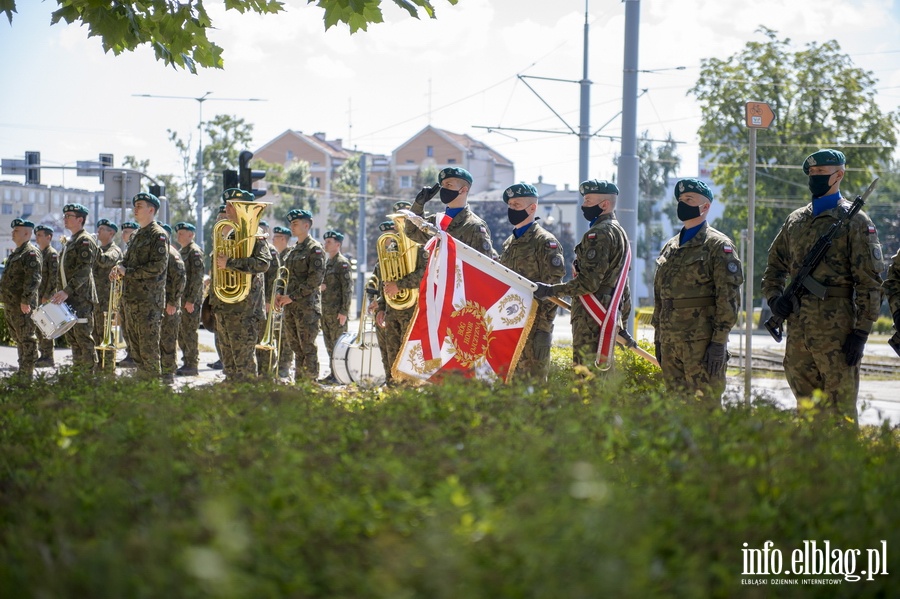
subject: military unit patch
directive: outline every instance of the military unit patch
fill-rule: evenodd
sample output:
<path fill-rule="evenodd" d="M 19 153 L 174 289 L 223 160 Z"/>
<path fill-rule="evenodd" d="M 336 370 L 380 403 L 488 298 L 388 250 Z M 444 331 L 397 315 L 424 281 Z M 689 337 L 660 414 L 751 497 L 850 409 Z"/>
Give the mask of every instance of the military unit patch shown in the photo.
<path fill-rule="evenodd" d="M 737 263 L 735 262 L 728 262 L 727 266 L 727 270 L 732 273 L 737 273 L 739 268 Z"/>
<path fill-rule="evenodd" d="M 552 258 L 551 263 L 553 266 L 558 267 L 562 265 L 563 261 L 562 256 L 557 254 Z"/>
<path fill-rule="evenodd" d="M 591 248 L 593 249 L 588 250 L 586 257 L 588 260 L 592 260 L 595 258 L 597 254 L 596 249 Z"/>

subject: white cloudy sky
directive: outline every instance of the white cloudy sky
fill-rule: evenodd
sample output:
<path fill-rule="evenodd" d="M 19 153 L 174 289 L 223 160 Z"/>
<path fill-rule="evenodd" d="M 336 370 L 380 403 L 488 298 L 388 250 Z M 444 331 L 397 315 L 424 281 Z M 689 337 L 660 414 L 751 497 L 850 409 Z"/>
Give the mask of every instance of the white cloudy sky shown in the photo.
<path fill-rule="evenodd" d="M 517 74 L 573 80 L 581 79 L 585 0 L 460 0 L 457 6 L 437 0 L 438 20 L 417 22 L 385 0 L 386 22 L 351 36 L 343 25 L 324 32 L 321 10 L 303 0 L 288 0 L 286 13 L 272 16 L 225 14 L 224 3 L 206 0 L 217 29 L 209 36 L 224 47 L 225 69 L 195 75 L 156 63 L 149 47 L 122 56 L 104 55 L 98 40 L 88 38 L 85 27 L 48 24 L 55 2 L 21 0 L 12 24 L 0 21 L 0 51 L 4 88 L 0 104 L 0 158 L 22 158 L 26 150 L 41 151 L 43 164 L 72 164 L 78 160 L 95 160 L 100 152 L 114 153 L 117 166 L 125 154 L 151 160 L 150 175 L 180 172 L 177 153 L 167 138 L 167 128 L 196 138 L 199 102 L 132 97 L 144 93 L 194 98 L 213 92 L 203 107 L 204 120 L 221 113 L 240 116 L 254 125 L 254 149 L 287 129 L 325 133 L 363 151 L 388 153 L 428 123 L 485 140 L 516 163 L 516 179 L 576 185 L 578 177 L 578 139 L 572 135 L 514 132 L 490 133 L 478 126 L 566 130 L 564 126 L 518 78 Z M 670 133 L 682 143 L 683 176 L 695 174 L 700 109 L 686 93 L 696 80 L 702 58 L 729 56 L 742 48 L 761 24 L 776 30 L 799 48 L 809 41 L 835 39 L 858 66 L 872 71 L 878 80 L 879 100 L 888 111 L 900 106 L 900 0 L 645 0 L 641 2 L 640 69 L 667 69 L 640 75 L 639 88 L 648 90 L 638 101 L 638 127 L 661 139 Z M 602 133 L 619 135 L 625 5 L 617 0 L 589 0 L 592 131 L 611 120 Z M 532 79 L 528 81 L 574 129 L 578 130 L 579 85 Z M 612 160 L 620 142 L 596 138 L 591 145 L 590 176 L 611 177 L 615 171 Z M 77 177 L 70 171 L 65 183 L 93 190 L 97 179 Z M 211 101 L 217 98 L 264 98 L 266 102 Z M 44 171 L 44 183 L 59 183 L 59 172 Z"/>

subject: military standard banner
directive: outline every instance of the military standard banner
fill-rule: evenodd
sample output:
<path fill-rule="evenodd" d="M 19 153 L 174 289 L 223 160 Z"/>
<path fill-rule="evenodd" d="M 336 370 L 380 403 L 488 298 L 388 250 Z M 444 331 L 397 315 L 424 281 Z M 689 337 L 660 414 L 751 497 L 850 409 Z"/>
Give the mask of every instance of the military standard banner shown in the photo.
<path fill-rule="evenodd" d="M 394 377 L 434 382 L 450 371 L 490 381 L 501 380 L 508 383 L 514 371 L 534 320 L 538 300 L 533 299 L 533 283 L 455 239 L 441 230 L 435 239 L 424 278 L 420 287 L 419 301 L 411 325 L 392 370 Z"/>

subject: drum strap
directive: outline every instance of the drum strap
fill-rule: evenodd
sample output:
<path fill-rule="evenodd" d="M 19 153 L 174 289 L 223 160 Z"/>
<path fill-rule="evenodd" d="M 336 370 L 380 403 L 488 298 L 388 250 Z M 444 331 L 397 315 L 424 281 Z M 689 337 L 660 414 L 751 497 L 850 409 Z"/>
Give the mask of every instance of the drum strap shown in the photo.
<path fill-rule="evenodd" d="M 59 270 L 61 282 L 61 289 L 65 289 L 67 285 L 67 278 L 65 272 L 65 258 L 67 250 L 70 244 L 66 243 L 63 247 L 59 263 Z"/>

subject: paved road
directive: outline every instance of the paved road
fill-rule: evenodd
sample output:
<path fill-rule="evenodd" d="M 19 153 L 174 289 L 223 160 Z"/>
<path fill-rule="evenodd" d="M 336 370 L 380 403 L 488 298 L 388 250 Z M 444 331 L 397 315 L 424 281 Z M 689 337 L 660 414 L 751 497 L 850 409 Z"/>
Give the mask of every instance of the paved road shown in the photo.
<path fill-rule="evenodd" d="M 894 424 L 900 423 L 900 377 L 896 375 L 888 380 L 865 377 L 861 382 L 859 399 L 860 419 L 861 423 L 874 424 L 887 420 Z M 782 372 L 775 371 L 766 376 L 753 377 L 751 396 L 756 397 L 765 397 L 786 408 L 797 406 Z M 177 386 L 209 384 L 224 379 L 220 371 L 210 369 L 206 366 L 217 359 L 211 334 L 201 329 L 200 338 L 201 350 L 200 373 L 197 377 L 177 377 Z M 867 346 L 866 358 L 900 367 L 900 359 L 887 344 L 887 336 L 873 336 Z M 744 376 L 742 371 L 734 370 L 734 374 L 728 377 L 725 401 L 744 401 Z M 767 333 L 753 334 L 752 345 L 753 352 L 774 352 L 783 354 L 785 344 L 777 344 Z M 554 341 L 556 345 L 571 344 L 571 329 L 567 318 L 561 315 L 555 322 Z M 0 376 L 14 369 L 17 360 L 15 347 L 0 346 Z M 331 371 L 321 334 L 318 339 L 320 376 L 325 376 Z M 55 353 L 57 365 L 71 364 L 71 351 L 57 349 Z M 729 348 L 738 349 L 743 347 L 743 334 L 732 333 L 729 343 Z M 640 339 L 652 339 L 653 329 L 643 328 L 637 332 Z M 350 321 L 350 331 L 358 331 L 358 321 Z M 743 367 L 743 359 L 739 364 L 735 360 L 730 363 L 733 368 Z"/>

